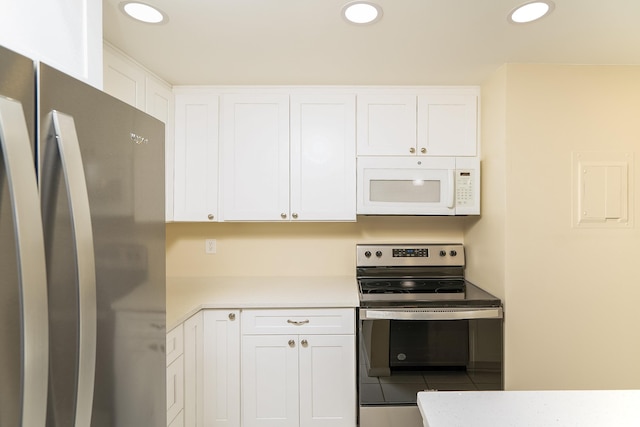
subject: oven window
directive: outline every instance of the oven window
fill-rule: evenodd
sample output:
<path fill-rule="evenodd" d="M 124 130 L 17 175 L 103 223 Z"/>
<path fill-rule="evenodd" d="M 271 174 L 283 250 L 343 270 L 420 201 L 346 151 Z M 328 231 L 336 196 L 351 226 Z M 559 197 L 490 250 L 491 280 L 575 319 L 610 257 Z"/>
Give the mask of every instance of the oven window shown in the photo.
<path fill-rule="evenodd" d="M 442 183 L 438 180 L 423 180 L 418 179 L 414 180 L 372 180 L 369 182 L 370 188 L 370 201 L 377 202 L 395 202 L 418 203 L 440 203 L 441 199 L 440 189 Z"/>
<path fill-rule="evenodd" d="M 503 390 L 503 319 L 478 319 L 474 320 L 425 321 L 421 320 L 361 320 L 359 331 L 360 382 L 359 391 L 361 406 L 402 405 L 416 405 L 416 392 L 427 390 L 453 391 L 458 390 Z"/>

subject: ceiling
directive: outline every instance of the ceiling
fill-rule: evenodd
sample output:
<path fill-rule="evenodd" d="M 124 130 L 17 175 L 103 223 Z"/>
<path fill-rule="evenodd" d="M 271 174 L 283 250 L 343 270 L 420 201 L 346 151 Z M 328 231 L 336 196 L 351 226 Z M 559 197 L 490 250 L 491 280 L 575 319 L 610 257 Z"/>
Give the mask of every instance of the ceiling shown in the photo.
<path fill-rule="evenodd" d="M 480 84 L 501 65 L 508 62 L 590 64 L 617 64 L 640 65 L 640 0 L 555 0 L 555 9 L 552 14 L 534 23 L 515 25 L 507 21 L 508 12 L 527 0 L 374 0 L 384 11 L 383 17 L 377 24 L 360 26 L 349 24 L 340 16 L 341 8 L 351 0 L 139 0 L 159 8 L 169 16 L 168 24 L 156 25 L 139 23 L 121 13 L 117 5 L 123 0 L 103 0 L 103 32 L 106 40 L 170 83 L 184 85 L 224 84 L 305 85 L 365 85 Z"/>

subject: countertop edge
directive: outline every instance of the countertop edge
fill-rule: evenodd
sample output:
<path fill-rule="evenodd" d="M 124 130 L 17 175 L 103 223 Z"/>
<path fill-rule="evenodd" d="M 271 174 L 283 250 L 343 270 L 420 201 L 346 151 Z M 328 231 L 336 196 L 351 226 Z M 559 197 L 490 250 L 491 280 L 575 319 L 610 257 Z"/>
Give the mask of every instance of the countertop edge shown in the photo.
<path fill-rule="evenodd" d="M 198 312 L 205 309 L 231 309 L 235 310 L 250 309 L 339 308 L 357 308 L 359 304 L 358 286 L 355 276 L 325 276 L 235 277 L 216 276 L 218 277 L 167 277 L 167 331 L 170 331 Z"/>

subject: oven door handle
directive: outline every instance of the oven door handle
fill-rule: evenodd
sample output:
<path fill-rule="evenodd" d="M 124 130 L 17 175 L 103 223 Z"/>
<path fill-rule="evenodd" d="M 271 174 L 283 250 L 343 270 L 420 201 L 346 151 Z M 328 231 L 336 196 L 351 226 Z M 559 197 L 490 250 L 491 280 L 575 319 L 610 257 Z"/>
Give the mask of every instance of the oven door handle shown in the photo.
<path fill-rule="evenodd" d="M 461 320 L 484 319 L 499 319 L 503 318 L 503 312 L 502 307 L 492 307 L 488 308 L 423 308 L 391 309 L 387 310 L 383 309 L 360 309 L 360 320 Z"/>

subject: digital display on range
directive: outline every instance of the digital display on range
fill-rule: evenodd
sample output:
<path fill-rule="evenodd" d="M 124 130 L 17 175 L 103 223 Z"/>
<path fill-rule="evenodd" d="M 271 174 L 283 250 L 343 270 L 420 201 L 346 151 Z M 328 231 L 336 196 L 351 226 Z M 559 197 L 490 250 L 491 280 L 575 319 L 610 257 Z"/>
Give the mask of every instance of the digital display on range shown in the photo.
<path fill-rule="evenodd" d="M 392 257 L 429 257 L 429 251 L 426 247 L 422 249 L 392 249 Z"/>

